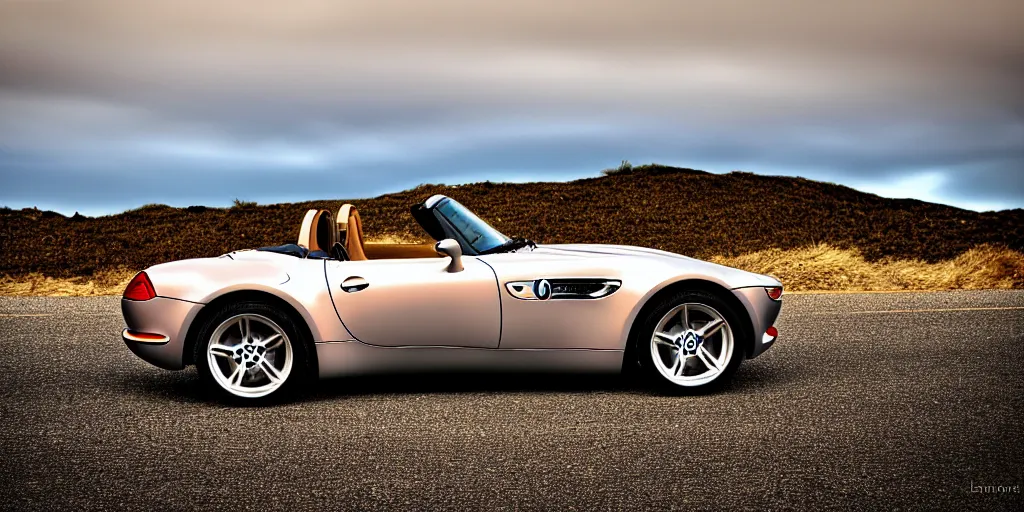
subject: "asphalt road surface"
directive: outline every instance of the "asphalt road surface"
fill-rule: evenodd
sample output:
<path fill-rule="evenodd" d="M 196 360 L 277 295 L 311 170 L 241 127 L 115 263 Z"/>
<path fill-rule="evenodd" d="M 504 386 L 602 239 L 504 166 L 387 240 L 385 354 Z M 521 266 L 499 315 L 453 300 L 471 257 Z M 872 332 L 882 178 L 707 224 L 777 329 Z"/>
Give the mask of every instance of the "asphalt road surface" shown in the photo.
<path fill-rule="evenodd" d="M 230 408 L 205 400 L 194 370 L 167 373 L 132 356 L 118 337 L 122 325 L 117 298 L 0 298 L 0 507 L 15 509 L 287 509 L 759 509 L 1024 509 L 1024 292 L 957 292 L 926 294 L 787 295 L 780 323 L 781 339 L 770 352 L 741 366 L 731 389 L 706 397 L 665 397 L 621 377 L 568 377 L 472 375 L 323 380 L 302 402 L 268 408 Z"/>

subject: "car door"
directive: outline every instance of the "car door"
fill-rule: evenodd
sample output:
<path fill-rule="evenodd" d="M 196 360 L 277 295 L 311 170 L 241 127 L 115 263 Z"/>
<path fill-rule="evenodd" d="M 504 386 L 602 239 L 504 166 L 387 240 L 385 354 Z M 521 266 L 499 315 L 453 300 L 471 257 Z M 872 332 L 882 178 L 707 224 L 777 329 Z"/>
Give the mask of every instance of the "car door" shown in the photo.
<path fill-rule="evenodd" d="M 620 268 L 606 266 L 596 254 L 547 251 L 543 248 L 530 252 L 486 255 L 479 257 L 494 269 L 501 287 L 502 323 L 500 349 L 604 349 L 621 350 L 624 342 L 623 335 L 630 314 L 639 299 L 634 289 L 622 288 L 624 276 Z M 566 287 L 584 291 L 577 294 L 565 293 Z"/>
<path fill-rule="evenodd" d="M 499 341 L 501 322 L 500 298 L 495 274 L 488 265 L 471 256 L 462 258 L 464 271 L 447 273 L 448 258 L 423 258 L 353 261 L 326 261 L 326 273 L 332 299 L 342 322 L 354 337 L 364 343 L 381 346 L 446 346 L 496 348 Z"/>

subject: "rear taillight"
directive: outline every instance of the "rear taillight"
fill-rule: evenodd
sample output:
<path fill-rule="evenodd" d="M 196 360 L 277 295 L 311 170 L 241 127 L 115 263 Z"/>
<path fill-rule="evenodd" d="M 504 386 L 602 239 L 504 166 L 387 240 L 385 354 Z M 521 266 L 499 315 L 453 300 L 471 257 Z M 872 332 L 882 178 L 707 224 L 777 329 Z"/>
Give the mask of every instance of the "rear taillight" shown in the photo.
<path fill-rule="evenodd" d="M 148 276 L 145 272 L 140 272 L 128 284 L 123 294 L 123 297 L 130 300 L 143 301 L 156 297 L 155 290 Z"/>
<path fill-rule="evenodd" d="M 769 288 L 765 288 L 767 293 L 770 298 L 774 300 L 778 300 L 781 298 L 783 291 L 783 287 L 771 287 Z"/>

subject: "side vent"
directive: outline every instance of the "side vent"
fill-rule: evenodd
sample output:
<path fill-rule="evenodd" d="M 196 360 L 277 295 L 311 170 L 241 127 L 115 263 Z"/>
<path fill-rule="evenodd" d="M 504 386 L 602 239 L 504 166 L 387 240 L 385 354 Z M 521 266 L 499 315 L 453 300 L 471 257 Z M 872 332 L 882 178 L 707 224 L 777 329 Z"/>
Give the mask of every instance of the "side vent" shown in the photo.
<path fill-rule="evenodd" d="M 621 288 L 621 280 L 589 278 L 555 278 L 553 279 L 540 279 L 528 281 L 517 281 L 507 282 L 505 286 L 509 294 L 518 299 L 525 300 L 585 300 L 605 298 Z"/>

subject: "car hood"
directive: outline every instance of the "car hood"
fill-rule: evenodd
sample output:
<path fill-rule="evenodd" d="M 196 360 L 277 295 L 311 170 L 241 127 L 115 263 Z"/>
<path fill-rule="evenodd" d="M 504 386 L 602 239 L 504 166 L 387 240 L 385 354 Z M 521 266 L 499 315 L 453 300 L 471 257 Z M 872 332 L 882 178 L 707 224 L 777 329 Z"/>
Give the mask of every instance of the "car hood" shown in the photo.
<path fill-rule="evenodd" d="M 783 286 L 776 278 L 705 261 L 661 250 L 631 246 L 592 244 L 543 244 L 536 247 L 532 252 L 538 256 L 549 255 L 553 257 L 574 257 L 582 259 L 600 259 L 617 260 L 662 268 L 667 267 L 682 275 L 703 275 L 714 278 L 731 288 L 736 288 L 760 286 L 768 287 Z"/>

